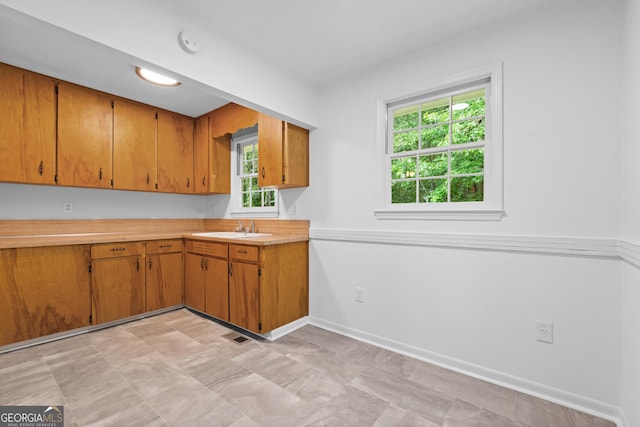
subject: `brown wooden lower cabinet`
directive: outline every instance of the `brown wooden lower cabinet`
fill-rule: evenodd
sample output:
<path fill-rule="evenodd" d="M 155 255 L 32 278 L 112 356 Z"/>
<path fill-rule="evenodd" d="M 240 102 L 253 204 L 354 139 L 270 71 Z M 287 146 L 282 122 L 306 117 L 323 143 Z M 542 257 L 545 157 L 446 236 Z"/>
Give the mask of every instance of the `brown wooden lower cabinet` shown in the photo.
<path fill-rule="evenodd" d="M 88 326 L 91 312 L 90 245 L 74 245 L 48 247 L 5 249 L 0 250 L 0 345 L 5 345 L 77 328 Z"/>
<path fill-rule="evenodd" d="M 146 281 L 145 286 L 146 302 L 145 311 L 152 311 L 183 304 L 184 274 L 183 243 L 181 239 L 150 241 L 146 243 L 146 253 L 147 255 L 145 263 L 146 273 Z"/>
<path fill-rule="evenodd" d="M 145 312 L 145 295 L 144 246 L 144 242 L 125 242 L 127 243 L 105 244 L 93 245 L 91 249 L 92 257 L 92 307 L 94 324 L 100 324 L 121 319 Z"/>
<path fill-rule="evenodd" d="M 266 333 L 308 315 L 308 242 L 301 242 L 262 246 L 235 244 L 225 244 L 192 240 L 187 240 L 186 245 L 187 251 L 185 267 L 185 305 L 199 310 L 253 332 Z M 225 304 L 228 304 L 228 318 L 224 318 Z M 216 271 L 215 276 L 207 276 L 212 271 Z"/>

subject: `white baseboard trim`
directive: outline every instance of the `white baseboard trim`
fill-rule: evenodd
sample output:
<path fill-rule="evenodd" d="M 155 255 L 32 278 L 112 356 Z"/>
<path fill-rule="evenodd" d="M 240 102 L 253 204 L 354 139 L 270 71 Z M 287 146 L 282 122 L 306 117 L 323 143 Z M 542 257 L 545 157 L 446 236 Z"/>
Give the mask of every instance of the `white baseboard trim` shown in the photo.
<path fill-rule="evenodd" d="M 532 381 L 461 360 L 453 358 L 418 347 L 356 329 L 345 326 L 326 320 L 310 316 L 309 324 L 367 343 L 448 369 L 501 386 L 584 412 L 614 422 L 621 427 L 628 427 L 628 423 L 623 425 L 620 419 L 621 411 L 619 407 Z"/>
<path fill-rule="evenodd" d="M 273 330 L 266 334 L 260 334 L 258 335 L 270 341 L 274 341 L 308 324 L 309 324 L 309 316 L 304 317 L 296 320 Z"/>

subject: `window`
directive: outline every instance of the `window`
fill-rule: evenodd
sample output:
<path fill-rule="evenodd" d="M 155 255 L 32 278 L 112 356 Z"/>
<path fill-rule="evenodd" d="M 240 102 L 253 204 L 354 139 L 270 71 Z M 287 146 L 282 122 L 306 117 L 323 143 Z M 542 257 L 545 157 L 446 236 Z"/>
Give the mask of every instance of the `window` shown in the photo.
<path fill-rule="evenodd" d="M 477 72 L 451 79 L 429 91 L 408 97 L 384 102 L 382 108 L 384 166 L 384 199 L 375 215 L 382 219 L 406 218 L 413 219 L 498 219 L 502 217 L 502 145 L 500 83 L 500 67 L 495 67 L 488 72 Z"/>
<path fill-rule="evenodd" d="M 252 130 L 250 133 L 234 135 L 233 142 L 234 148 L 236 155 L 236 160 L 232 168 L 235 177 L 232 190 L 232 196 L 235 200 L 234 216 L 241 216 L 244 214 L 251 216 L 260 216 L 261 212 L 265 216 L 271 216 L 274 212 L 277 216 L 278 209 L 277 202 L 277 190 L 268 188 L 260 188 L 258 185 L 258 139 L 256 130 Z"/>

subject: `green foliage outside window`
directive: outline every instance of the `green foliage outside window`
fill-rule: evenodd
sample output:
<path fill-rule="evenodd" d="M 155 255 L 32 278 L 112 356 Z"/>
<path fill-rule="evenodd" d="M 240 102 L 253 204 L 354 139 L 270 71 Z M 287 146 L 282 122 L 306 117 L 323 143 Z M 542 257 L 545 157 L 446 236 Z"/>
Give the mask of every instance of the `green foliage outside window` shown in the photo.
<path fill-rule="evenodd" d="M 485 138 L 485 102 L 484 89 L 477 89 L 466 93 L 400 108 L 394 110 L 393 125 L 393 153 L 407 153 L 406 156 L 393 156 L 391 160 L 391 203 L 429 203 L 482 201 L 484 197 L 484 148 L 482 144 Z M 471 147 L 465 147 L 464 144 L 481 143 Z"/>

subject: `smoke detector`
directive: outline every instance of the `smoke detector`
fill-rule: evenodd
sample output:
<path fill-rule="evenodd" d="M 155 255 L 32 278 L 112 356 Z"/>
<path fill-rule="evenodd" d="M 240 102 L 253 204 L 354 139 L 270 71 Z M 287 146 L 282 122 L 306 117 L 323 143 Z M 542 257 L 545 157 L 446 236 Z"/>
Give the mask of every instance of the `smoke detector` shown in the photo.
<path fill-rule="evenodd" d="M 201 45 L 199 41 L 195 35 L 183 29 L 178 35 L 178 42 L 180 46 L 185 52 L 189 54 L 193 54 L 197 53 L 200 49 Z"/>

